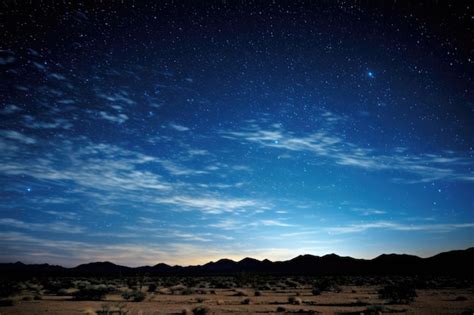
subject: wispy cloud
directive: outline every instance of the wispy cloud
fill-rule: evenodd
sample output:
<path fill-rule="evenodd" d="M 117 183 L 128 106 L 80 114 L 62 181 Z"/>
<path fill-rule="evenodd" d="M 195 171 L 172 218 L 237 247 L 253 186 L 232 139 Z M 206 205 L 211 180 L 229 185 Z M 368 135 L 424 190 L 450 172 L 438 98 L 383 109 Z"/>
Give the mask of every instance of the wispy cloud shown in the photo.
<path fill-rule="evenodd" d="M 69 224 L 62 221 L 53 222 L 45 223 L 35 223 L 27 222 L 11 218 L 0 218 L 0 225 L 33 231 L 43 231 L 61 233 L 71 233 L 76 234 L 85 232 L 85 229 L 82 227 Z"/>
<path fill-rule="evenodd" d="M 13 104 L 8 104 L 4 106 L 3 109 L 0 110 L 0 114 L 5 114 L 7 115 L 12 114 L 23 110 L 19 107 Z"/>
<path fill-rule="evenodd" d="M 352 208 L 351 210 L 360 214 L 361 215 L 365 216 L 378 215 L 382 215 L 387 213 L 386 211 L 378 209 L 370 208 L 365 208 L 355 207 L 357 208 Z"/>
<path fill-rule="evenodd" d="M 211 196 L 196 197 L 184 195 L 178 195 L 164 198 L 156 198 L 155 201 L 159 203 L 166 204 L 175 205 L 179 207 L 196 209 L 209 214 L 220 214 L 226 212 L 244 212 L 250 208 L 258 207 L 260 204 L 258 201 L 250 199 L 238 199 L 230 198 L 224 199 Z"/>
<path fill-rule="evenodd" d="M 104 111 L 99 111 L 98 114 L 100 118 L 108 121 L 114 123 L 121 124 L 128 120 L 130 118 L 125 114 L 121 113 L 113 114 L 108 113 Z"/>
<path fill-rule="evenodd" d="M 70 129 L 74 126 L 73 125 L 69 120 L 62 118 L 55 118 L 51 121 L 41 121 L 37 119 L 30 115 L 24 115 L 23 118 L 24 120 L 23 125 L 28 128 L 35 129 Z"/>
<path fill-rule="evenodd" d="M 43 212 L 53 216 L 55 216 L 61 219 L 75 220 L 80 216 L 75 212 L 67 211 L 63 211 L 45 210 L 47 211 L 43 211 Z"/>
<path fill-rule="evenodd" d="M 168 160 L 157 160 L 163 167 L 164 168 L 173 175 L 181 176 L 182 175 L 200 175 L 208 173 L 207 171 L 199 169 L 193 169 L 181 166 L 172 161 Z"/>
<path fill-rule="evenodd" d="M 457 229 L 470 228 L 474 228 L 474 223 L 453 223 L 431 224 L 404 224 L 395 222 L 385 221 L 380 221 L 376 222 L 368 223 L 352 224 L 343 226 L 335 227 L 329 227 L 325 229 L 327 232 L 337 234 L 354 233 L 358 233 L 373 229 L 381 229 L 399 231 L 415 231 L 438 232 L 449 232 Z"/>
<path fill-rule="evenodd" d="M 283 222 L 279 220 L 272 220 L 269 219 L 265 220 L 261 220 L 257 222 L 257 225 L 271 226 L 284 227 L 294 227 L 295 225 L 290 224 Z"/>
<path fill-rule="evenodd" d="M 393 180 L 407 183 L 428 182 L 436 180 L 474 181 L 474 174 L 470 170 L 473 166 L 473 161 L 465 157 L 455 155 L 451 152 L 444 152 L 444 155 L 427 153 L 417 154 L 411 154 L 407 152 L 401 152 L 396 148 L 388 154 L 375 149 L 367 149 L 350 142 L 346 141 L 331 128 L 322 128 L 315 132 L 302 135 L 284 129 L 279 125 L 274 124 L 267 128 L 254 123 L 240 131 L 221 131 L 222 137 L 234 140 L 256 143 L 264 147 L 297 152 L 310 152 L 338 165 L 355 167 L 375 171 L 388 171 L 395 170 L 413 177 L 411 178 L 397 178 Z M 331 118 L 333 122 L 338 121 Z"/>
<path fill-rule="evenodd" d="M 173 123 L 171 123 L 170 122 L 169 127 L 177 131 L 182 132 L 188 131 L 191 129 L 185 126 Z"/>
<path fill-rule="evenodd" d="M 5 138 L 11 140 L 22 143 L 23 144 L 34 144 L 38 141 L 35 138 L 28 136 L 16 131 L 12 130 L 0 130 L 0 136 Z"/>

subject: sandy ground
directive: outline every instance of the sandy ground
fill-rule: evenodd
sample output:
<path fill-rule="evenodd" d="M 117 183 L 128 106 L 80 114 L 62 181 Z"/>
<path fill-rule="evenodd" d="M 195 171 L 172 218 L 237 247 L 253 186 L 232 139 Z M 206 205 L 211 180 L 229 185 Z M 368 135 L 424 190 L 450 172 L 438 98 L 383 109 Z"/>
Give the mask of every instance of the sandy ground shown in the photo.
<path fill-rule="evenodd" d="M 377 296 L 378 286 L 345 286 L 340 293 L 326 292 L 318 296 L 313 296 L 309 289 L 293 289 L 274 291 L 262 291 L 262 296 L 254 296 L 254 291 L 250 289 L 243 289 L 249 296 L 234 296 L 236 290 L 217 289 L 214 294 L 177 295 L 148 293 L 144 302 L 126 302 L 126 308 L 130 314 L 144 315 L 159 314 L 181 314 L 184 309 L 191 310 L 197 306 L 207 306 L 210 310 L 210 314 L 277 314 L 300 312 L 300 314 L 308 314 L 315 311 L 324 314 L 334 314 L 354 312 L 354 314 L 359 314 L 364 312 L 369 306 L 353 306 L 358 302 L 363 302 L 371 304 L 385 304 Z M 472 313 L 474 309 L 474 289 L 463 289 L 447 288 L 435 290 L 417 290 L 418 296 L 414 302 L 408 305 L 385 305 L 382 314 L 389 313 L 412 314 L 462 314 L 468 310 Z M 0 315 L 69 314 L 93 314 L 105 305 L 113 307 L 124 300 L 118 295 L 108 295 L 105 301 L 96 302 L 90 301 L 74 301 L 69 297 L 47 296 L 38 301 L 21 301 L 21 296 L 15 306 L 0 307 Z M 301 299 L 301 304 L 294 305 L 288 304 L 288 298 L 293 297 Z M 466 301 L 455 301 L 458 296 L 467 297 Z M 277 313 L 277 307 L 283 307 L 286 311 Z M 242 304 L 243 299 L 250 299 L 250 304 Z"/>

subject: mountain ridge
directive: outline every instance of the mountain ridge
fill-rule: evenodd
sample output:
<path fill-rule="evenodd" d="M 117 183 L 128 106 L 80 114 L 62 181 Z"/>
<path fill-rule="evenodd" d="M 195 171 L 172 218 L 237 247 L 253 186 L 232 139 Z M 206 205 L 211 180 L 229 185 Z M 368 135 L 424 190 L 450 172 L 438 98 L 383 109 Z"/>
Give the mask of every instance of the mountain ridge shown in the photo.
<path fill-rule="evenodd" d="M 403 275 L 426 274 L 453 275 L 473 275 L 474 255 L 474 247 L 461 250 L 455 250 L 439 253 L 430 257 L 424 258 L 413 255 L 392 253 L 388 254 L 382 254 L 372 259 L 361 259 L 348 256 L 340 256 L 333 253 L 321 256 L 306 254 L 300 255 L 288 260 L 280 261 L 260 260 L 250 257 L 246 257 L 238 261 L 224 258 L 201 265 L 180 266 L 176 265 L 172 266 L 164 263 L 160 263 L 150 266 L 131 267 L 119 265 L 109 261 L 87 263 L 68 268 L 59 265 L 41 264 L 25 264 L 19 261 L 12 263 L 0 263 L 0 275 L 5 277 L 20 276 L 39 276 L 43 275 L 48 276 L 56 275 L 65 276 L 126 276 L 139 274 L 162 275 L 220 275 L 245 273 L 264 274 L 292 274 L 325 275 L 387 275 L 392 274 Z"/>

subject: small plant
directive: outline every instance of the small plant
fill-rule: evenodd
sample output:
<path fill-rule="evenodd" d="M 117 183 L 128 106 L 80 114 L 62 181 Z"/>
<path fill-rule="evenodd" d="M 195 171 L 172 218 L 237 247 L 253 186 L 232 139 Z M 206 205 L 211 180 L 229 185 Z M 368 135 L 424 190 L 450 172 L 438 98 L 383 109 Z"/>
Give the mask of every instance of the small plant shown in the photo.
<path fill-rule="evenodd" d="M 69 289 L 64 288 L 62 288 L 57 291 L 57 296 L 65 296 L 70 295 L 70 294 L 68 290 Z"/>
<path fill-rule="evenodd" d="M 195 291 L 189 288 L 186 288 L 182 290 L 181 293 L 183 295 L 192 295 L 194 292 Z"/>
<path fill-rule="evenodd" d="M 140 302 L 144 300 L 146 296 L 145 293 L 144 293 L 140 291 L 135 291 L 133 295 L 133 302 Z"/>
<path fill-rule="evenodd" d="M 288 303 L 294 305 L 300 305 L 302 304 L 302 300 L 300 298 L 296 297 L 289 297 L 288 299 Z"/>
<path fill-rule="evenodd" d="M 316 296 L 321 294 L 321 290 L 319 288 L 315 287 L 312 289 L 312 294 Z"/>
<path fill-rule="evenodd" d="M 254 295 L 257 296 L 261 296 L 262 295 L 261 291 L 255 291 Z"/>
<path fill-rule="evenodd" d="M 248 296 L 246 292 L 241 290 L 237 290 L 235 294 L 233 295 L 236 296 Z"/>
<path fill-rule="evenodd" d="M 386 313 L 389 311 L 385 306 L 377 304 L 374 304 L 369 306 L 360 314 L 372 315 L 376 315 Z"/>
<path fill-rule="evenodd" d="M 98 315 L 126 315 L 130 312 L 126 309 L 126 305 L 123 303 L 118 303 L 112 306 L 109 303 L 105 303 L 101 305 L 101 309 L 96 311 L 95 314 Z"/>
<path fill-rule="evenodd" d="M 250 298 L 247 298 L 243 300 L 242 299 L 241 304 L 247 305 L 251 304 L 251 302 Z"/>
<path fill-rule="evenodd" d="M 134 291 L 126 291 L 122 293 L 122 297 L 126 300 L 130 300 L 130 299 L 134 302 L 140 302 L 144 300 L 146 296 L 146 294 L 142 292 L 137 290 L 132 290 Z"/>
<path fill-rule="evenodd" d="M 278 308 L 277 306 L 276 312 L 286 312 L 286 308 L 281 306 L 279 306 Z"/>
<path fill-rule="evenodd" d="M 151 283 L 150 285 L 149 283 L 148 289 L 147 291 L 151 293 L 151 292 L 155 292 L 157 288 L 157 285 L 155 283 Z"/>
<path fill-rule="evenodd" d="M 20 292 L 20 290 L 16 284 L 12 282 L 5 282 L 1 281 L 0 284 L 0 297 L 9 297 L 14 295 Z"/>
<path fill-rule="evenodd" d="M 15 304 L 15 300 L 11 299 L 0 299 L 0 306 L 14 306 Z"/>
<path fill-rule="evenodd" d="M 42 300 L 42 296 L 38 294 L 34 296 L 33 299 L 36 300 Z"/>
<path fill-rule="evenodd" d="M 207 307 L 203 306 L 199 306 L 194 308 L 193 307 L 192 314 L 195 315 L 206 315 L 210 313 L 210 309 Z"/>
<path fill-rule="evenodd" d="M 408 304 L 413 301 L 417 295 L 415 289 L 410 286 L 409 284 L 405 283 L 398 283 L 394 284 L 390 284 L 379 290 L 379 299 L 385 299 L 389 301 L 389 303 L 396 304 Z"/>
<path fill-rule="evenodd" d="M 87 300 L 98 301 L 103 300 L 108 292 L 108 290 L 106 286 L 102 285 L 90 285 L 86 287 L 82 289 L 81 289 L 74 293 L 74 298 L 77 300 Z"/>

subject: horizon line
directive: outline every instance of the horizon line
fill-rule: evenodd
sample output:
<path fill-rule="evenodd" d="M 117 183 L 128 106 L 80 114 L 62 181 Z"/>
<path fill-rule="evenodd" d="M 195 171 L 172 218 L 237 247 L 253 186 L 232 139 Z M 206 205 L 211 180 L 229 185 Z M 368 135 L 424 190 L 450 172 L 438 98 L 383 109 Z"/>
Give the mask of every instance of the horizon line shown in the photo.
<path fill-rule="evenodd" d="M 143 267 L 153 267 L 162 264 L 172 267 L 181 267 L 185 268 L 190 267 L 196 267 L 203 266 L 207 264 L 214 263 L 224 260 L 228 260 L 237 263 L 242 261 L 248 259 L 256 260 L 260 262 L 267 260 L 272 263 L 282 262 L 286 262 L 302 256 L 323 257 L 334 255 L 343 258 L 350 258 L 358 260 L 363 260 L 370 261 L 384 255 L 400 255 L 413 256 L 422 259 L 426 259 L 431 258 L 440 254 L 458 251 L 467 251 L 471 249 L 474 249 L 474 245 L 463 249 L 456 249 L 441 251 L 436 253 L 429 256 L 421 256 L 413 254 L 405 253 L 395 253 L 397 252 L 385 253 L 385 252 L 377 255 L 372 258 L 356 258 L 358 257 L 340 255 L 333 252 L 322 255 L 315 255 L 307 253 L 305 254 L 301 254 L 285 260 L 271 260 L 267 258 L 259 259 L 247 256 L 238 260 L 236 260 L 224 257 L 217 260 L 210 260 L 205 263 L 199 264 L 180 265 L 178 264 L 170 264 L 162 262 L 158 262 L 152 265 L 138 265 L 133 267 L 125 265 L 118 264 L 108 260 L 98 261 L 93 261 L 82 263 L 68 267 L 58 264 L 52 264 L 44 262 L 42 263 L 25 263 L 20 260 L 13 262 L 0 262 L 0 265 L 5 264 L 16 264 L 20 263 L 27 266 L 32 265 L 42 265 L 57 266 L 68 269 L 73 269 L 83 265 L 98 263 L 109 263 L 117 266 L 131 268 L 131 269 Z"/>

